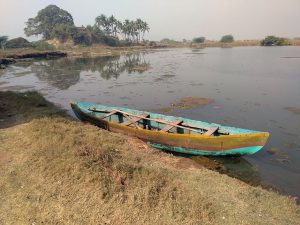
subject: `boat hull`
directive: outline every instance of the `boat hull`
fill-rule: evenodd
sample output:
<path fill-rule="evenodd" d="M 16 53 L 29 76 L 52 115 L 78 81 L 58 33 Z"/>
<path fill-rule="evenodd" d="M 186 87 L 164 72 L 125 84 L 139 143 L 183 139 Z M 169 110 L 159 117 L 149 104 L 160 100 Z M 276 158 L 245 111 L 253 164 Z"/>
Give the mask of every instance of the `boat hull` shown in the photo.
<path fill-rule="evenodd" d="M 137 129 L 133 127 L 125 126 L 118 123 L 106 121 L 95 116 L 95 114 L 87 113 L 74 103 L 70 103 L 75 114 L 80 120 L 89 122 L 102 128 L 113 132 L 120 133 L 141 139 L 156 148 L 181 153 L 196 155 L 209 155 L 213 156 L 230 155 L 250 155 L 255 153 L 263 147 L 268 139 L 269 133 L 265 132 L 260 132 L 243 134 L 239 134 L 215 136 L 206 136 L 194 134 L 181 134 L 162 132 L 151 130 L 141 129 Z"/>

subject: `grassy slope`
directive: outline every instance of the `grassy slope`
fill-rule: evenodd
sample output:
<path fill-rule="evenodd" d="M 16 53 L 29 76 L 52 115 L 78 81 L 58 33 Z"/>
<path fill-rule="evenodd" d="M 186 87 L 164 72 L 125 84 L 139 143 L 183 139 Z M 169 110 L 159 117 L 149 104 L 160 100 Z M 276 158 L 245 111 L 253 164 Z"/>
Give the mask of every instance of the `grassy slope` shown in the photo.
<path fill-rule="evenodd" d="M 202 168 L 197 168 L 190 160 L 172 156 L 153 149 L 139 141 L 99 129 L 93 126 L 74 121 L 67 117 L 62 117 L 62 113 L 36 93 L 17 94 L 11 93 L 0 93 L 0 106 L 1 124 L 8 128 L 0 129 L 0 224 L 80 224 L 266 224 L 300 224 L 300 210 L 291 199 L 262 189 L 253 187 L 230 177 Z M 30 112 L 25 115 L 15 115 L 7 117 L 11 110 L 13 113 Z M 11 118 L 18 117 L 10 123 L 5 121 Z"/>

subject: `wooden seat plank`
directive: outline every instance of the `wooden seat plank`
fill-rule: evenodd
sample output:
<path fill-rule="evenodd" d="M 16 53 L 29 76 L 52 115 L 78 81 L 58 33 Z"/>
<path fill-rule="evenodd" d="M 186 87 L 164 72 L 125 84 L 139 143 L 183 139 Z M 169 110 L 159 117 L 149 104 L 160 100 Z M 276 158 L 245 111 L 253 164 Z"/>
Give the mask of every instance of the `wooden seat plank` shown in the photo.
<path fill-rule="evenodd" d="M 218 127 L 212 127 L 206 131 L 203 135 L 206 136 L 210 136 L 214 133 L 220 128 Z"/>
<path fill-rule="evenodd" d="M 177 125 L 183 122 L 181 121 L 183 120 L 175 120 L 177 121 L 172 121 L 170 125 L 166 125 L 162 130 L 159 131 L 161 132 L 167 132 Z"/>
<path fill-rule="evenodd" d="M 105 117 L 101 117 L 100 119 L 104 119 L 111 116 L 116 113 L 118 112 L 114 110 L 112 111 L 104 116 Z"/>
<path fill-rule="evenodd" d="M 149 117 L 149 114 L 142 114 L 140 115 L 136 115 L 139 117 L 134 117 L 129 119 L 126 121 L 120 124 L 127 126 L 131 125 L 132 124 L 136 123 L 144 118 L 140 118 L 142 117 Z"/>
<path fill-rule="evenodd" d="M 183 123 L 180 125 L 188 127 L 201 129 L 204 130 L 208 130 L 211 129 L 203 126 L 199 126 L 191 124 L 185 123 Z M 218 131 L 218 133 L 226 135 L 229 135 L 230 133 L 224 130 L 220 130 L 220 128 L 216 131 Z"/>

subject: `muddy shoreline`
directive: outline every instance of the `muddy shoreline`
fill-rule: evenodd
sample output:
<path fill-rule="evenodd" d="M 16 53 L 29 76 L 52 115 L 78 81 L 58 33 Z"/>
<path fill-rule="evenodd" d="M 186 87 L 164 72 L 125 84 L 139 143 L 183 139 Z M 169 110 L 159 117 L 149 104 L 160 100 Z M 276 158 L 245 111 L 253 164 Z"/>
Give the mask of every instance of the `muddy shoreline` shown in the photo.
<path fill-rule="evenodd" d="M 88 47 L 83 47 L 75 46 L 69 49 L 63 48 L 59 48 L 54 51 L 41 51 L 33 49 L 7 49 L 4 51 L 0 51 L 0 69 L 5 69 L 8 65 L 16 63 L 17 61 L 37 59 L 49 59 L 67 57 L 88 57 L 107 56 L 111 56 L 131 53 L 149 50 L 152 50 L 160 48 L 166 48 L 166 46 L 158 46 L 155 48 L 151 48 L 144 46 L 120 47 L 109 47 L 101 45 L 96 45 Z"/>
<path fill-rule="evenodd" d="M 59 51 L 51 51 L 39 52 L 31 51 L 33 52 L 19 53 L 15 54 L 11 54 L 9 53 L 1 57 L 0 55 L 0 68 L 3 69 L 7 66 L 15 63 L 18 61 L 27 59 L 46 59 L 57 58 L 66 57 L 67 55 L 67 53 Z"/>

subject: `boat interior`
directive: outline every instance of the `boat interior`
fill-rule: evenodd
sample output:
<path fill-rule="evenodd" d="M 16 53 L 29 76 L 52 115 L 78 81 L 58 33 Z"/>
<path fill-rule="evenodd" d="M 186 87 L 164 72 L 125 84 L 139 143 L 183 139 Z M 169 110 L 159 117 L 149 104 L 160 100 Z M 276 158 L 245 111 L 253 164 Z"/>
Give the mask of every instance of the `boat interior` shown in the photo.
<path fill-rule="evenodd" d="M 206 136 L 212 136 L 229 135 L 229 132 L 222 130 L 217 126 L 207 127 L 199 126 L 187 123 L 179 119 L 175 120 L 168 120 L 161 118 L 151 118 L 151 114 L 134 114 L 117 109 L 107 110 L 99 109 L 91 107 L 88 110 L 95 113 L 95 116 L 99 119 L 121 124 L 122 125 L 132 127 L 138 129 L 142 129 L 153 130 L 161 132 L 179 134 L 196 134 Z"/>

